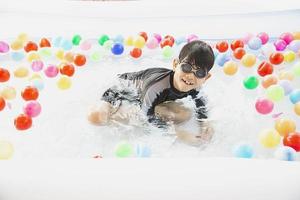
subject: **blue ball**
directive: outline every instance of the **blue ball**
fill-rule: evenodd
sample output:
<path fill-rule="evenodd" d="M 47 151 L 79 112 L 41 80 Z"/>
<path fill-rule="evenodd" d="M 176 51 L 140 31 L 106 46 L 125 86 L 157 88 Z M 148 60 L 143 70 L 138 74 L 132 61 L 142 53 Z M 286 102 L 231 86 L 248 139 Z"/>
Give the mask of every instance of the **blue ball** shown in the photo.
<path fill-rule="evenodd" d="M 248 43 L 248 47 L 253 50 L 257 50 L 261 48 L 262 44 L 262 42 L 260 38 L 256 37 L 252 38 Z"/>
<path fill-rule="evenodd" d="M 151 155 L 151 150 L 149 146 L 139 144 L 138 146 L 137 144 L 136 153 L 137 157 L 150 157 Z"/>
<path fill-rule="evenodd" d="M 64 39 L 63 41 L 62 39 L 61 46 L 62 48 L 67 51 L 72 49 L 73 44 L 71 44 L 73 43 L 69 40 Z"/>
<path fill-rule="evenodd" d="M 216 58 L 216 62 L 219 66 L 223 66 L 226 62 L 230 60 L 230 55 L 226 53 L 220 53 Z"/>
<path fill-rule="evenodd" d="M 113 41 L 116 43 L 123 43 L 124 39 L 125 38 L 121 35 L 118 35 L 114 37 Z"/>
<path fill-rule="evenodd" d="M 187 41 L 187 39 L 183 36 L 181 36 L 177 38 L 176 39 L 175 41 L 176 45 L 180 45 L 182 43 L 186 43 Z"/>
<path fill-rule="evenodd" d="M 63 37 L 59 37 L 55 38 L 53 42 L 53 46 L 57 48 L 61 46 L 62 38 Z"/>
<path fill-rule="evenodd" d="M 290 93 L 289 98 L 292 103 L 295 104 L 298 102 L 300 102 L 300 89 L 295 89 L 297 90 L 294 90 Z"/>
<path fill-rule="evenodd" d="M 11 55 L 12 60 L 16 61 L 20 61 L 25 57 L 24 53 L 20 52 L 12 52 Z"/>
<path fill-rule="evenodd" d="M 123 45 L 119 43 L 115 43 L 111 49 L 112 53 L 115 55 L 121 55 L 124 51 L 124 46 Z"/>
<path fill-rule="evenodd" d="M 236 145 L 233 150 L 233 153 L 235 157 L 242 158 L 252 158 L 254 156 L 254 152 L 252 146 L 249 145 L 245 143 L 241 143 L 241 144 Z"/>
<path fill-rule="evenodd" d="M 296 153 L 297 153 L 293 148 L 286 146 L 284 146 L 279 148 L 275 151 L 275 155 L 274 153 L 276 159 L 280 160 L 289 161 L 295 161 L 296 159 Z"/>

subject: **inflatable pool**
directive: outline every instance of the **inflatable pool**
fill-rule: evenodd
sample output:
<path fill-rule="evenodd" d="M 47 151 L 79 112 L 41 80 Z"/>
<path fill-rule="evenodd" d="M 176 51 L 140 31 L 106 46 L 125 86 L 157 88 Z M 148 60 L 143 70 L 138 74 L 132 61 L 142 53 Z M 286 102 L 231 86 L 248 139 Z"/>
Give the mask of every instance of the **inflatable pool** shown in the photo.
<path fill-rule="evenodd" d="M 64 1 L 55 3 L 43 2 L 0 4 L 0 23 L 4 24 L 0 36 L 0 159 L 11 161 L 1 161 L 0 199 L 54 199 L 67 198 L 80 199 L 93 198 L 118 199 L 122 198 L 145 199 L 162 198 L 219 199 L 299 199 L 300 194 L 297 190 L 300 178 L 299 169 L 300 131 L 300 34 L 296 25 L 300 17 L 300 4 L 294 0 L 282 5 L 251 1 L 241 5 L 234 1 L 219 3 L 213 1 L 202 5 L 196 1 L 188 1 L 186 6 L 175 2 L 171 8 L 167 2 L 97 2 Z M 181 47 L 188 42 L 196 39 L 204 40 L 213 47 L 216 59 L 211 78 L 203 89 L 208 98 L 211 120 L 216 131 L 211 142 L 196 146 L 187 145 L 176 138 L 173 130 L 164 130 L 144 124 L 141 114 L 133 116 L 129 125 L 119 124 L 115 126 L 100 127 L 89 124 L 86 117 L 89 107 L 97 102 L 104 91 L 114 83 L 117 73 L 141 70 L 150 67 L 163 67 L 170 68 Z M 196 124 L 192 120 L 181 126 L 188 130 L 196 129 Z M 80 183 L 71 181 L 75 174 Z M 129 159 L 107 159 L 117 157 L 129 157 Z M 30 181 L 34 187 L 23 186 Z M 174 183 L 174 176 L 179 179 Z M 43 179 L 45 184 L 39 185 Z"/>

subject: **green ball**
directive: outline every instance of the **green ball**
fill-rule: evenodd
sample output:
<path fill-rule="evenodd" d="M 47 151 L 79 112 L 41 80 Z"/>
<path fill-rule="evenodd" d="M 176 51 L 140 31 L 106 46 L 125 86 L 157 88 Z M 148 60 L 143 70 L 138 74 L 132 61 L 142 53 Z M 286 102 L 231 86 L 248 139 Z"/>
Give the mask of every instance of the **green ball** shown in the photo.
<path fill-rule="evenodd" d="M 292 69 L 295 76 L 300 76 L 300 62 L 297 62 L 293 67 L 293 69 Z"/>
<path fill-rule="evenodd" d="M 82 39 L 80 35 L 75 35 L 74 37 L 73 35 L 72 41 L 73 45 L 79 45 L 79 44 L 81 40 Z"/>
<path fill-rule="evenodd" d="M 122 142 L 118 144 L 117 145 L 115 149 L 115 155 L 118 157 L 122 157 L 120 158 L 127 157 L 128 157 L 132 155 L 134 151 L 133 150 L 132 144 L 131 146 L 130 144 L 126 142 Z"/>
<path fill-rule="evenodd" d="M 109 40 L 109 36 L 107 35 L 103 35 L 98 39 L 98 43 L 102 46 L 103 46 L 105 42 Z"/>
<path fill-rule="evenodd" d="M 40 57 L 41 56 L 45 58 L 48 57 L 51 57 L 52 53 L 50 48 L 45 48 L 45 47 L 39 50 Z"/>
<path fill-rule="evenodd" d="M 244 79 L 243 83 L 245 88 L 248 89 L 253 89 L 257 88 L 257 87 L 259 83 L 259 81 L 257 77 L 255 76 L 251 76 L 247 77 L 246 79 Z"/>
<path fill-rule="evenodd" d="M 112 47 L 114 43 L 113 40 L 108 40 L 104 42 L 103 47 L 105 50 L 111 50 Z"/>
<path fill-rule="evenodd" d="M 94 52 L 91 54 L 91 60 L 95 62 L 99 61 L 103 56 L 103 53 L 102 53 L 98 51 Z"/>
<path fill-rule="evenodd" d="M 266 93 L 267 97 L 272 101 L 277 102 L 283 99 L 284 97 L 284 89 L 279 85 L 271 85 L 271 86 L 267 88 Z"/>
<path fill-rule="evenodd" d="M 172 57 L 174 52 L 173 51 L 172 47 L 168 46 L 164 46 L 166 47 L 163 47 L 162 53 L 165 59 L 166 58 L 171 58 Z"/>

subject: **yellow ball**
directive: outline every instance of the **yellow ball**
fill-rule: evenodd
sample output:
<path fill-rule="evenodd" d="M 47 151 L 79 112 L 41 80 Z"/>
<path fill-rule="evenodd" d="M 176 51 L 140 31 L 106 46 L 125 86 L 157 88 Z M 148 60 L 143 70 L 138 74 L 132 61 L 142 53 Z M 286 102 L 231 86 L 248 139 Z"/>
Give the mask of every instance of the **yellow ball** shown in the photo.
<path fill-rule="evenodd" d="M 27 56 L 28 63 L 29 62 L 31 62 L 35 60 L 40 60 L 40 57 L 38 53 L 36 52 L 30 52 Z"/>
<path fill-rule="evenodd" d="M 64 51 L 60 49 L 61 50 L 58 50 L 55 54 L 56 58 L 60 59 L 58 60 L 63 60 L 64 58 Z"/>
<path fill-rule="evenodd" d="M 62 90 L 65 90 L 70 88 L 72 84 L 71 80 L 70 78 L 66 76 L 62 76 L 57 82 L 57 87 Z"/>
<path fill-rule="evenodd" d="M 293 72 L 289 71 L 281 71 L 279 74 L 278 78 L 280 79 L 278 80 L 288 80 L 293 81 L 294 77 L 294 76 Z"/>
<path fill-rule="evenodd" d="M 276 130 L 272 129 L 265 129 L 267 130 L 263 130 L 259 135 L 259 140 L 262 146 L 266 147 L 267 148 L 271 148 L 275 147 L 280 143 L 280 139 L 281 139 L 279 134 Z"/>
<path fill-rule="evenodd" d="M 295 52 L 291 51 L 288 51 L 284 53 L 284 61 L 289 63 L 294 61 L 296 57 L 296 56 Z"/>
<path fill-rule="evenodd" d="M 18 78 L 23 78 L 28 76 L 29 72 L 29 70 L 25 67 L 18 67 L 14 72 L 14 76 Z"/>
<path fill-rule="evenodd" d="M 124 44 L 127 46 L 133 46 L 134 42 L 134 38 L 131 36 L 130 36 L 124 40 Z"/>
<path fill-rule="evenodd" d="M 64 60 L 70 63 L 72 63 L 74 60 L 74 54 L 72 52 L 68 52 L 64 54 Z"/>
<path fill-rule="evenodd" d="M 238 68 L 238 66 L 236 62 L 232 61 L 229 61 L 225 63 L 223 67 L 223 70 L 226 75 L 233 75 L 237 72 Z"/>
<path fill-rule="evenodd" d="M 134 44 L 133 45 L 137 48 L 143 48 L 145 45 L 145 40 L 142 36 L 139 36 L 134 40 Z"/>
<path fill-rule="evenodd" d="M 294 110 L 297 115 L 300 116 L 300 102 L 296 103 L 294 106 Z"/>
<path fill-rule="evenodd" d="M 296 128 L 296 125 L 294 121 L 289 119 L 278 119 L 280 120 L 276 120 L 275 124 L 275 128 L 280 135 L 284 137 L 285 136 L 289 135 L 291 133 L 295 132 Z"/>
<path fill-rule="evenodd" d="M 44 47 L 40 49 L 39 50 L 38 52 L 40 56 L 44 58 L 48 58 L 51 57 L 52 54 L 51 49 L 51 48 Z"/>
<path fill-rule="evenodd" d="M 27 79 L 30 81 L 36 79 L 41 79 L 42 78 L 41 75 L 37 74 L 39 73 L 35 73 L 29 78 Z"/>
<path fill-rule="evenodd" d="M 8 86 L 7 86 L 3 89 L 2 90 L 0 96 L 2 96 L 4 99 L 9 100 L 15 99 L 16 95 L 16 91 L 15 88 Z"/>
<path fill-rule="evenodd" d="M 12 50 L 20 50 L 23 46 L 23 45 L 22 41 L 18 40 L 14 41 L 13 41 L 10 46 Z"/>
<path fill-rule="evenodd" d="M 10 142 L 2 140 L 1 142 L 0 140 L 0 160 L 5 160 L 9 159 L 13 156 L 14 152 L 14 150 L 13 146 Z"/>
<path fill-rule="evenodd" d="M 245 54 L 242 58 L 241 60 L 242 64 L 246 67 L 252 67 L 256 62 L 256 56 L 252 54 Z"/>
<path fill-rule="evenodd" d="M 25 33 L 21 33 L 20 35 L 19 33 L 17 40 L 20 40 L 23 44 L 29 40 L 29 38 L 27 34 Z"/>
<path fill-rule="evenodd" d="M 294 40 L 300 40 L 300 32 L 296 32 L 292 33 L 293 35 Z"/>

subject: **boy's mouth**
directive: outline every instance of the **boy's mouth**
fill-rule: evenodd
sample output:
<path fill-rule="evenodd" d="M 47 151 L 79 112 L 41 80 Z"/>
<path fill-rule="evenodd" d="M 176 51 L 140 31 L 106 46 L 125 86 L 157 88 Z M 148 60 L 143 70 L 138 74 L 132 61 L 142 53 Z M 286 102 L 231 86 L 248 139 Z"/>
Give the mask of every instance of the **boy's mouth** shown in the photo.
<path fill-rule="evenodd" d="M 189 81 L 182 78 L 182 80 L 185 84 L 189 85 L 193 85 L 193 83 Z"/>

